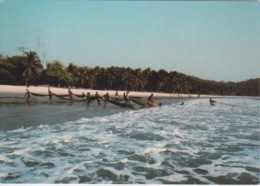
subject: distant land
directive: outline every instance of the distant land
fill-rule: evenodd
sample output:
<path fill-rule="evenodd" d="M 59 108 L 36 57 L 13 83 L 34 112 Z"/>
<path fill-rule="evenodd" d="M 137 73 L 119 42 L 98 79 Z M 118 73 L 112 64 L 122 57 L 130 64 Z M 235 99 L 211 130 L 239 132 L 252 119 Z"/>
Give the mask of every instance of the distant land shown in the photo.
<path fill-rule="evenodd" d="M 57 60 L 52 61 L 46 64 L 46 69 L 42 64 L 40 59 L 36 52 L 32 51 L 24 51 L 23 55 L 7 56 L 0 54 L 0 84 L 5 85 L 48 85 L 56 87 L 63 87 L 86 88 L 100 90 L 115 90 L 157 92 L 170 93 L 218 95 L 229 96 L 260 96 L 259 83 L 260 85 L 260 78 L 250 79 L 239 82 L 220 82 L 202 79 L 175 71 L 171 71 L 169 72 L 164 69 L 157 70 L 157 71 L 150 68 L 142 69 L 139 68 L 135 69 L 128 67 L 123 67 L 113 66 L 104 68 L 104 67 L 97 66 L 93 68 L 86 66 L 78 66 L 72 63 L 65 67 L 63 63 Z"/>

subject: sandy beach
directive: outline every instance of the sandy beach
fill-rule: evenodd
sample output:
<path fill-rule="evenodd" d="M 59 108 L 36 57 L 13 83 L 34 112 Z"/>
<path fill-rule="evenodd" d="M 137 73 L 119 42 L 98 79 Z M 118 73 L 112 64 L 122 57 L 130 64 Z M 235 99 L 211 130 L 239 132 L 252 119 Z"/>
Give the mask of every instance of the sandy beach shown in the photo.
<path fill-rule="evenodd" d="M 25 86 L 2 85 L 1 85 L 0 86 L 0 95 L 3 94 L 11 94 L 9 95 L 17 94 L 21 95 L 26 93 L 26 89 L 27 89 L 31 92 L 39 94 L 44 94 L 48 95 L 48 86 L 29 86 L 28 88 Z M 153 93 L 154 97 L 157 98 L 177 98 L 181 97 L 186 98 L 196 98 L 201 97 L 199 98 L 218 97 L 222 97 L 224 96 L 210 95 L 202 95 L 198 96 L 197 94 L 189 94 L 167 93 L 149 92 L 140 92 L 130 91 L 129 95 L 135 97 L 147 97 L 151 95 L 151 93 Z M 114 96 L 116 91 L 115 90 L 95 90 L 89 89 L 75 88 L 71 88 L 71 91 L 75 94 L 82 94 L 83 91 L 86 94 L 88 92 L 92 95 L 93 95 L 98 91 L 99 95 L 103 96 L 104 94 L 109 93 L 110 96 Z M 51 91 L 56 94 L 67 94 L 68 92 L 68 88 L 64 88 L 50 87 Z M 123 97 L 123 94 L 127 91 L 118 91 L 119 96 Z"/>

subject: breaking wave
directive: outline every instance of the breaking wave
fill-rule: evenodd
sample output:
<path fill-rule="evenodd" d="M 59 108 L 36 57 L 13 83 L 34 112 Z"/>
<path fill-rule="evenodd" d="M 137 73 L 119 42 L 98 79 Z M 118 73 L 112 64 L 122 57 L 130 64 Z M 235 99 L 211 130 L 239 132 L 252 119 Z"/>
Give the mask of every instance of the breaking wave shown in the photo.
<path fill-rule="evenodd" d="M 246 99 L 228 99 L 222 100 L 226 104 L 219 104 L 213 107 L 208 105 L 208 100 L 199 99 L 186 101 L 184 105 L 173 104 L 158 108 L 124 111 L 107 116 L 101 116 L 89 118 L 83 117 L 77 120 L 53 124 L 33 126 L 26 128 L 21 128 L 0 133 L 0 183 L 86 183 L 151 184 L 174 184 L 178 183 L 185 184 L 259 184 L 259 132 L 259 101 Z"/>

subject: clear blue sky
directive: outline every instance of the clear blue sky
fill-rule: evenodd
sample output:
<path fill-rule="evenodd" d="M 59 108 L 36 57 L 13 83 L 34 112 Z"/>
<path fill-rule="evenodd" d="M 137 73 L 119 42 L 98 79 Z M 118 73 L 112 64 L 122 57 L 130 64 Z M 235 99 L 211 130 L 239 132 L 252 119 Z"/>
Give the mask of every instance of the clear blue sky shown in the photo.
<path fill-rule="evenodd" d="M 66 67 L 70 62 L 80 66 L 99 66 L 103 67 L 116 66 L 146 69 L 148 67 L 155 70 L 164 69 L 168 71 L 176 71 L 201 78 L 219 81 L 238 81 L 260 77 L 260 2 L 237 2 L 177 1 L 94 1 L 72 0 L 0 0 L 0 53 L 11 56 L 22 54 L 17 48 L 22 46 L 29 50 L 36 51 L 44 64 L 54 60 L 60 60 Z"/>

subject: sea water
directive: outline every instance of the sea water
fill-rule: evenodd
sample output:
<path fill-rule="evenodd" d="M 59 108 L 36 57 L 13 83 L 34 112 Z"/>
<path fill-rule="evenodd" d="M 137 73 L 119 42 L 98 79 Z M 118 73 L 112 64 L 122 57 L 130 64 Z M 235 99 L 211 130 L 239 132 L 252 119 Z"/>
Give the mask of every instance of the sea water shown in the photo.
<path fill-rule="evenodd" d="M 260 167 L 259 152 L 260 133 L 259 122 L 260 114 L 259 109 L 260 101 L 255 99 L 217 99 L 217 106 L 210 106 L 207 99 L 185 100 L 184 106 L 174 102 L 159 107 L 134 110 L 107 105 L 107 107 L 97 105 L 88 107 L 80 104 L 68 105 L 50 105 L 46 104 L 34 105 L 0 105 L 1 112 L 0 153 L 0 183 L 85 183 L 92 184 L 96 183 L 109 184 L 223 184 L 259 184 Z"/>

